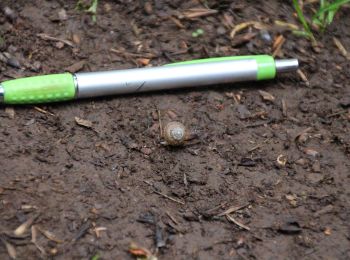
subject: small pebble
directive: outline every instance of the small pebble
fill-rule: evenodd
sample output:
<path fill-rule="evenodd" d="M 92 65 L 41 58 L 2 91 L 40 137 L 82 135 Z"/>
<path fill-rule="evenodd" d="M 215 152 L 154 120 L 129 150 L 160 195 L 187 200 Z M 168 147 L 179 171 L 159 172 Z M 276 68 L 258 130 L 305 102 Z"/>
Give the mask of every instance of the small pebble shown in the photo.
<path fill-rule="evenodd" d="M 6 7 L 3 8 L 3 10 L 5 17 L 12 21 L 15 21 L 17 18 L 17 14 L 10 8 L 6 6 Z"/>
<path fill-rule="evenodd" d="M 267 43 L 271 43 L 272 42 L 272 38 L 268 31 L 264 30 L 260 30 L 260 32 L 259 33 L 262 40 Z"/>
<path fill-rule="evenodd" d="M 339 104 L 344 108 L 346 108 L 350 106 L 350 96 L 348 95 L 344 97 L 339 100 Z"/>
<path fill-rule="evenodd" d="M 217 29 L 217 33 L 218 35 L 222 35 L 226 34 L 226 30 L 223 26 L 219 26 Z"/>
<path fill-rule="evenodd" d="M 105 3 L 107 4 L 104 4 L 104 9 L 106 13 L 110 12 L 112 9 L 111 5 L 109 3 Z"/>
<path fill-rule="evenodd" d="M 150 2 L 146 2 L 144 5 L 144 9 L 146 13 L 150 15 L 151 14 L 153 13 L 153 8 Z"/>
<path fill-rule="evenodd" d="M 7 65 L 12 66 L 10 67 L 19 68 L 17 69 L 21 68 L 21 66 L 19 62 L 16 58 L 12 57 L 10 57 L 7 61 Z"/>
<path fill-rule="evenodd" d="M 65 9 L 61 9 L 58 13 L 59 20 L 64 21 L 68 19 L 68 17 Z"/>
<path fill-rule="evenodd" d="M 141 153 L 142 153 L 146 155 L 150 155 L 152 152 L 152 150 L 150 148 L 144 147 L 142 149 L 141 147 L 141 151 L 140 149 Z"/>

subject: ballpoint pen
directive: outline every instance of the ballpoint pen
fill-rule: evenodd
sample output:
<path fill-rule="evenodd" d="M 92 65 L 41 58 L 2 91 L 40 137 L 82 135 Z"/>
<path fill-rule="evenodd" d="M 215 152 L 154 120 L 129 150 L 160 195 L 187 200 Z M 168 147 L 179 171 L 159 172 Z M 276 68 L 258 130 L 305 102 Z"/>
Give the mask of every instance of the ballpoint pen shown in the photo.
<path fill-rule="evenodd" d="M 223 84 L 246 81 L 273 79 L 277 73 L 290 72 L 297 70 L 299 64 L 297 59 L 287 59 L 275 60 L 272 56 L 266 55 L 254 55 L 250 56 L 235 56 L 203 59 L 174 63 L 163 66 L 99 72 L 64 73 L 29 77 L 16 79 L 5 81 L 0 83 L 0 103 L 11 104 L 29 104 L 54 102 L 93 97 L 161 90 L 209 85 Z"/>

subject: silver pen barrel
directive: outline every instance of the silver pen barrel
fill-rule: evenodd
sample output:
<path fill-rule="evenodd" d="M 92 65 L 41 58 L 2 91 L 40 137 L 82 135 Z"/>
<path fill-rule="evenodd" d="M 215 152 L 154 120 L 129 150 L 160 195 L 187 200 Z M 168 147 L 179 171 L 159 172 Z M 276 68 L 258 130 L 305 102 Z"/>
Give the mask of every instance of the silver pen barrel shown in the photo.
<path fill-rule="evenodd" d="M 258 67 L 255 60 L 239 60 L 235 61 L 229 61 L 211 62 L 198 64 L 180 65 L 174 65 L 158 67 L 145 68 L 122 70 L 99 72 L 77 73 L 75 77 L 78 91 L 77 98 L 83 98 L 121 94 L 142 92 L 160 90 L 188 87 L 193 87 L 207 85 L 218 84 L 242 81 L 256 80 Z"/>

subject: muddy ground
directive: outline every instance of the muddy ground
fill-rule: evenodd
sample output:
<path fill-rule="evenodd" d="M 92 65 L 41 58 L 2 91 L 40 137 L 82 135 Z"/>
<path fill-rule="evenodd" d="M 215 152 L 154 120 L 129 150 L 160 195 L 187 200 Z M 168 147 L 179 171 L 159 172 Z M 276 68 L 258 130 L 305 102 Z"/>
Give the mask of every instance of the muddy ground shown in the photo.
<path fill-rule="evenodd" d="M 10 7 L 0 16 L 1 52 L 11 56 L 0 63 L 0 80 L 54 72 L 107 70 L 157 65 L 196 58 L 273 52 L 273 43 L 280 34 L 286 39 L 277 56 L 298 58 L 307 80 L 296 73 L 282 76 L 275 80 L 187 90 L 171 91 L 32 106 L 1 106 L 0 111 L 0 218 L 1 236 L 0 259 L 6 259 L 15 252 L 18 259 L 134 259 L 128 251 L 131 242 L 148 249 L 160 259 L 350 259 L 349 137 L 350 115 L 349 62 L 334 45 L 334 36 L 350 51 L 350 10 L 346 7 L 337 16 L 333 25 L 322 35 L 315 34 L 321 47 L 313 48 L 308 40 L 295 36 L 287 29 L 274 25 L 275 19 L 299 25 L 289 1 L 173 1 L 100 1 L 96 25 L 90 15 L 75 9 L 76 1 L 1 0 L 1 8 Z M 175 148 L 162 145 L 159 126 L 171 120 L 181 121 L 190 129 L 194 138 L 183 147 Z M 232 40 L 229 36 L 233 26 L 246 21 L 257 21 L 267 25 L 271 41 L 260 27 L 241 30 Z M 189 19 L 185 10 L 208 7 L 218 11 L 212 14 Z M 24 222 L 29 226 L 16 237 L 12 232 Z M 260 89 L 272 94 L 275 100 L 263 100 Z M 77 124 L 75 117 L 86 120 L 90 128 Z M 191 33 L 201 28 L 205 34 L 194 38 Z M 45 35 L 63 39 L 70 42 L 49 40 Z M 223 214 L 228 208 L 232 211 L 227 217 Z M 37 236 L 35 243 L 31 242 L 33 234 Z"/>

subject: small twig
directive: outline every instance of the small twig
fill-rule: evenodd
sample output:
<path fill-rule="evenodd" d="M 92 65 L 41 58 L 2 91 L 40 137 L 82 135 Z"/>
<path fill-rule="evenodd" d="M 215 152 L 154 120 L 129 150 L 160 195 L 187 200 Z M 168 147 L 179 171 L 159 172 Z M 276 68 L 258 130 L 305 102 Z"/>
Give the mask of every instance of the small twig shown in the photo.
<path fill-rule="evenodd" d="M 308 87 L 310 85 L 309 81 L 304 73 L 300 68 L 299 70 L 298 68 L 297 73 L 301 79 L 305 82 L 305 83 Z"/>
<path fill-rule="evenodd" d="M 167 211 L 166 210 L 166 215 L 177 225 L 179 225 L 178 221 Z"/>
<path fill-rule="evenodd" d="M 38 232 L 37 232 L 38 230 L 34 224 L 31 228 L 31 231 L 32 237 L 31 241 L 40 252 L 42 255 L 46 256 L 46 252 L 44 248 L 37 243 L 37 238 Z"/>
<path fill-rule="evenodd" d="M 37 34 L 38 37 L 44 40 L 54 41 L 59 42 L 61 42 L 71 47 L 74 47 L 74 44 L 71 42 L 67 40 L 61 39 L 54 37 L 48 35 L 44 33 L 39 33 L 41 34 Z"/>
<path fill-rule="evenodd" d="M 217 215 L 218 216 L 222 216 L 230 214 L 235 212 L 246 207 L 250 205 L 251 204 L 245 204 L 241 206 L 232 207 Z"/>
<path fill-rule="evenodd" d="M 172 16 L 169 16 L 169 19 L 173 21 L 176 25 L 178 28 L 183 29 L 186 27 L 176 18 Z"/>
<path fill-rule="evenodd" d="M 281 103 L 282 105 L 282 113 L 284 117 L 287 117 L 288 116 L 287 111 L 287 104 L 285 100 L 286 99 L 282 99 Z"/>
<path fill-rule="evenodd" d="M 52 116 L 56 116 L 54 114 L 48 111 L 36 106 L 32 107 L 39 112 L 44 114 L 48 114 Z"/>
<path fill-rule="evenodd" d="M 218 10 L 208 9 L 190 9 L 183 12 L 183 18 L 186 19 L 191 19 L 201 17 L 207 16 L 218 13 Z"/>
<path fill-rule="evenodd" d="M 147 184 L 152 187 L 152 191 L 157 194 L 174 202 L 178 203 L 182 205 L 185 205 L 185 202 L 179 200 L 175 198 L 169 196 L 160 192 L 156 191 L 153 187 L 153 185 L 149 182 L 145 180 L 143 182 Z"/>
<path fill-rule="evenodd" d="M 43 229 L 39 226 L 36 226 L 37 230 L 41 232 L 44 236 L 50 240 L 60 244 L 61 243 L 65 242 L 64 241 L 59 239 L 51 232 Z"/>
<path fill-rule="evenodd" d="M 170 200 L 174 202 L 178 203 L 182 205 L 185 205 L 185 202 L 179 200 L 171 197 L 167 195 L 157 191 L 153 189 L 153 192 Z"/>
<path fill-rule="evenodd" d="M 89 221 L 88 221 L 82 225 L 77 233 L 72 240 L 72 243 L 75 243 L 77 241 L 86 234 L 86 233 L 92 226 L 91 222 Z"/>
<path fill-rule="evenodd" d="M 237 221 L 231 216 L 227 214 L 228 215 L 225 215 L 228 220 L 235 224 L 243 229 L 248 230 L 246 231 L 250 231 L 250 228 L 247 226 Z"/>
<path fill-rule="evenodd" d="M 161 118 L 161 113 L 159 109 L 157 109 L 158 117 L 160 132 L 160 137 L 163 138 L 163 128 Z"/>
<path fill-rule="evenodd" d="M 132 53 L 127 52 L 123 50 L 119 50 L 114 48 L 111 48 L 110 51 L 115 53 L 118 54 L 122 55 L 126 57 L 128 56 L 131 57 L 142 58 L 146 58 L 151 59 L 156 57 L 156 55 L 149 53 L 142 54 Z"/>
<path fill-rule="evenodd" d="M 326 118 L 330 118 L 336 116 L 344 114 L 348 112 L 347 110 L 343 110 L 341 111 L 340 111 L 327 115 Z"/>

